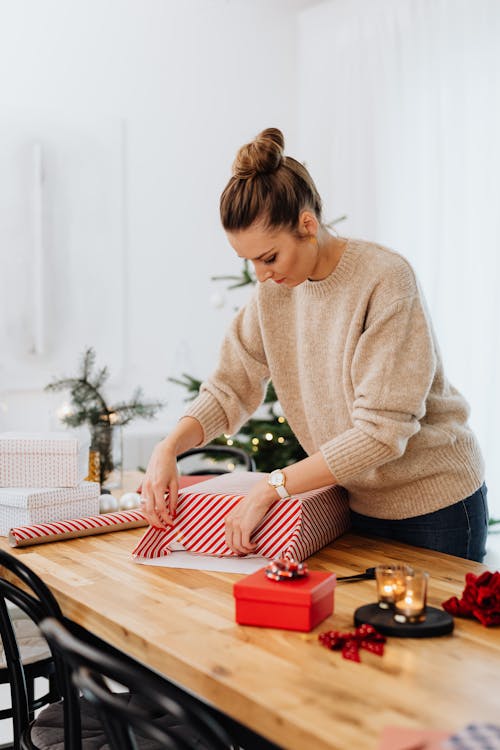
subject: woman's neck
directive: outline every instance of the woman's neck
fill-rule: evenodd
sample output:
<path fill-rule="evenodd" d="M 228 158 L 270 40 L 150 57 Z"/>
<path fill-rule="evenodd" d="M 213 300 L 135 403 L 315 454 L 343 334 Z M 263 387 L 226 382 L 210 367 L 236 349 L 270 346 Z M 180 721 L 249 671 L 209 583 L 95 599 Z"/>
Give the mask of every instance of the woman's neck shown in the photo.
<path fill-rule="evenodd" d="M 338 264 L 347 244 L 345 239 L 332 236 L 326 229 L 320 228 L 317 235 L 318 251 L 318 260 L 309 279 L 313 281 L 318 281 L 327 278 L 334 270 Z"/>

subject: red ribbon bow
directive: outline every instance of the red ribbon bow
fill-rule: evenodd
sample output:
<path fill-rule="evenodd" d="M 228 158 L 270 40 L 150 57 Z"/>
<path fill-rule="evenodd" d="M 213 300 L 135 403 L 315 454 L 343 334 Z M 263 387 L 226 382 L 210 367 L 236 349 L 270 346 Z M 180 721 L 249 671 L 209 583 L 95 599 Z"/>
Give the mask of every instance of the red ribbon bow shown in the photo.
<path fill-rule="evenodd" d="M 361 661 L 359 652 L 362 648 L 377 655 L 382 656 L 384 652 L 384 645 L 386 641 L 386 637 L 380 633 L 372 626 L 368 624 L 363 624 L 353 632 L 327 631 L 319 634 L 318 639 L 323 646 L 332 650 L 341 650 L 343 658 L 357 662 Z"/>
<path fill-rule="evenodd" d="M 286 580 L 292 580 L 304 577 L 308 575 L 307 564 L 293 560 L 289 560 L 282 558 L 281 559 L 273 561 L 265 567 L 265 575 L 270 579 L 279 582 Z"/>

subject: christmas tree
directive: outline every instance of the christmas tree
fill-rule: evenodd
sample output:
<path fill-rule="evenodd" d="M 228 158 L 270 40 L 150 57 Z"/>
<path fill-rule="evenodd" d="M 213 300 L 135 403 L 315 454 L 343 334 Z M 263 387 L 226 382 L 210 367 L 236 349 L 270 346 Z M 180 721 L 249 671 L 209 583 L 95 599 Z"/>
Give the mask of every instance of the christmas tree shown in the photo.
<path fill-rule="evenodd" d="M 283 467 L 300 460 L 307 455 L 296 438 L 282 413 L 273 385 L 269 382 L 264 403 L 264 411 L 268 413 L 259 418 L 252 418 L 246 422 L 236 435 L 223 435 L 212 441 L 211 445 L 225 445 L 239 447 L 252 454 L 255 460 L 258 471 L 269 472 L 278 467 Z M 169 378 L 169 380 L 185 387 L 189 393 L 187 401 L 196 398 L 202 381 L 184 373 L 181 379 Z"/>

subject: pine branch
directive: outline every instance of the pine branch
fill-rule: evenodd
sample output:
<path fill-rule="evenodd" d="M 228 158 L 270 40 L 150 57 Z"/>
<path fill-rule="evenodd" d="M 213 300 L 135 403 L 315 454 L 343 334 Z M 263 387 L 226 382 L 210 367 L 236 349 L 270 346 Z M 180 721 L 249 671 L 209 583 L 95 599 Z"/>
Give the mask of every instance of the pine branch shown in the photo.
<path fill-rule="evenodd" d="M 149 419 L 153 418 L 158 410 L 165 405 L 159 401 L 143 403 L 143 392 L 141 388 L 136 389 L 130 402 L 121 402 L 110 408 L 99 390 L 109 377 L 109 372 L 107 366 L 102 368 L 93 374 L 96 359 L 94 350 L 90 348 L 84 352 L 81 363 L 81 378 L 63 378 L 48 384 L 44 390 L 55 392 L 63 390 L 70 390 L 72 404 L 75 409 L 72 414 L 66 415 L 62 420 L 66 425 L 77 426 L 86 422 L 92 425 L 96 425 L 104 423 L 112 424 L 111 414 L 116 413 L 119 417 L 120 424 L 125 425 L 135 417 Z"/>
<path fill-rule="evenodd" d="M 338 218 L 332 220 L 324 225 L 327 228 L 332 228 L 337 224 L 347 219 L 347 215 L 343 215 L 339 217 L 336 217 Z"/>
<path fill-rule="evenodd" d="M 185 373 L 182 373 L 182 379 L 184 380 L 170 377 L 167 380 L 183 387 L 187 390 L 190 395 L 183 400 L 188 401 L 192 400 L 198 395 L 202 382 L 202 381 L 191 376 Z"/>
<path fill-rule="evenodd" d="M 139 417 L 147 420 L 155 417 L 158 410 L 164 407 L 164 403 L 157 401 L 151 402 L 132 401 L 128 403 L 120 403 L 112 407 L 111 413 L 117 416 L 117 424 L 123 426 L 127 424 L 136 417 Z"/>
<path fill-rule="evenodd" d="M 230 290 L 245 286 L 250 284 L 255 286 L 256 282 L 256 279 L 249 267 L 249 262 L 246 258 L 243 262 L 243 268 L 239 276 L 230 275 L 210 277 L 212 281 L 235 281 L 236 283 L 230 285 L 226 288 Z"/>

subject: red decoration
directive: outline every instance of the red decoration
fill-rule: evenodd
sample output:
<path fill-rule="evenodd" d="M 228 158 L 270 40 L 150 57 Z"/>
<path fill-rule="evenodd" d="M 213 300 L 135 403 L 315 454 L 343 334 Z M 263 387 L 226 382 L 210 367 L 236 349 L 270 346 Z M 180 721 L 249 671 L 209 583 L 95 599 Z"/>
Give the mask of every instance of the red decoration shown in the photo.
<path fill-rule="evenodd" d="M 307 564 L 293 560 L 288 560 L 284 558 L 281 558 L 270 563 L 265 569 L 265 574 L 270 579 L 279 582 L 286 580 L 292 580 L 304 577 L 308 575 Z"/>
<path fill-rule="evenodd" d="M 460 599 L 455 596 L 442 603 L 443 609 L 454 616 L 474 618 L 480 621 L 482 625 L 487 626 L 500 625 L 500 572 L 485 571 L 479 577 L 472 573 L 466 574 L 465 578 L 466 584 Z"/>
<path fill-rule="evenodd" d="M 264 567 L 259 570 L 242 578 L 234 584 L 234 593 L 236 609 L 236 620 L 239 624 L 278 628 L 308 632 L 333 613 L 334 602 L 335 574 L 319 571 L 310 571 L 308 575 L 292 580 L 284 580 L 277 583 L 266 575 Z"/>
<path fill-rule="evenodd" d="M 384 645 L 386 641 L 386 637 L 380 633 L 372 626 L 368 624 L 363 624 L 353 632 L 327 631 L 319 634 L 318 639 L 323 646 L 332 650 L 341 650 L 343 658 L 357 662 L 361 661 L 359 652 L 361 648 L 377 655 L 382 656 L 384 652 Z"/>

